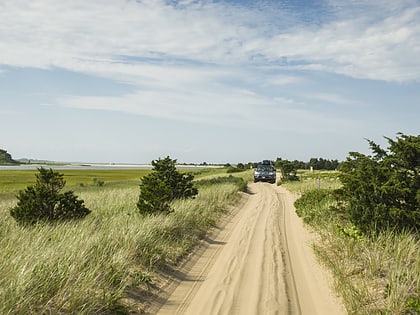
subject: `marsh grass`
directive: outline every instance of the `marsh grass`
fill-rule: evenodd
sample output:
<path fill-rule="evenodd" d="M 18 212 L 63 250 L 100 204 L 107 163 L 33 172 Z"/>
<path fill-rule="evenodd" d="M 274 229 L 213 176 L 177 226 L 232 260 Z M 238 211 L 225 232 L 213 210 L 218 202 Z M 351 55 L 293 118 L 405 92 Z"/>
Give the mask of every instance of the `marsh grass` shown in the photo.
<path fill-rule="evenodd" d="M 59 173 L 64 175 L 67 190 L 82 191 L 90 188 L 94 188 L 98 187 L 97 183 L 102 181 L 104 186 L 121 187 L 123 188 L 128 187 L 138 186 L 140 179 L 144 176 L 148 174 L 151 170 L 137 169 L 119 169 L 117 170 L 58 170 Z M 14 195 L 17 191 L 25 189 L 27 186 L 35 184 L 35 175 L 39 172 L 36 170 L 0 170 L 0 197 L 9 197 Z"/>
<path fill-rule="evenodd" d="M 216 222 L 228 206 L 238 199 L 238 187 L 230 183 L 202 188 L 197 198 L 189 200 L 180 200 L 173 203 L 174 212 L 166 216 L 142 217 L 138 212 L 136 205 L 139 193 L 138 186 L 115 187 L 109 186 L 80 189 L 79 196 L 92 213 L 82 221 L 52 224 L 39 224 L 32 227 L 24 227 L 17 225 L 7 211 L 17 202 L 13 199 L 1 199 L 0 204 L 0 314 L 121 314 L 128 313 L 130 309 L 143 310 L 140 301 L 128 300 L 126 296 L 127 290 L 138 287 L 147 288 L 154 278 L 154 273 L 168 264 L 175 264 L 184 256 L 190 252 L 197 242 Z"/>
<path fill-rule="evenodd" d="M 319 241 L 314 244 L 314 249 L 321 261 L 331 270 L 334 275 L 335 288 L 341 296 L 349 314 L 420 314 L 420 241 L 418 235 L 409 232 L 397 233 L 391 230 L 385 231 L 376 236 L 363 235 L 360 231 L 347 220 L 345 214 L 341 212 L 330 190 L 315 191 L 306 194 L 295 204 L 299 215 L 316 230 L 319 236 Z"/>

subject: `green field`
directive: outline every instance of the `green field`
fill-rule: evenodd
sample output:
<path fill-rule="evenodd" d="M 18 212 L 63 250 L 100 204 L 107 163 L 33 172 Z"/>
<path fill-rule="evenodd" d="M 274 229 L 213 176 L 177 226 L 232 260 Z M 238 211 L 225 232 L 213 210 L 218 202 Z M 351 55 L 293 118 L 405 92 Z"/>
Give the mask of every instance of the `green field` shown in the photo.
<path fill-rule="evenodd" d="M 98 188 L 95 183 L 95 179 L 105 182 L 102 188 L 118 188 L 138 186 L 142 177 L 148 174 L 151 170 L 139 169 L 122 169 L 96 170 L 82 169 L 80 170 L 58 170 L 59 173 L 63 174 L 66 181 L 66 190 L 71 190 L 78 192 Z M 20 190 L 24 189 L 29 185 L 35 184 L 35 174 L 39 172 L 36 170 L 0 170 L 0 198 L 11 198 Z M 181 172 L 191 172 L 195 175 L 197 179 L 208 177 L 217 176 L 226 172 L 226 168 L 204 168 L 202 169 L 193 168 L 189 169 L 182 169 Z"/>
<path fill-rule="evenodd" d="M 117 185 L 120 184 L 129 184 L 135 181 L 139 182 L 139 179 L 150 172 L 149 170 L 135 169 L 128 169 L 116 170 L 58 170 L 58 172 L 63 174 L 67 184 L 67 187 L 81 186 L 86 185 L 86 186 L 93 185 L 93 177 L 102 180 L 107 184 Z M 35 170 L 0 170 L 0 192 L 8 192 L 23 189 L 27 186 L 35 183 L 35 174 L 39 171 Z"/>

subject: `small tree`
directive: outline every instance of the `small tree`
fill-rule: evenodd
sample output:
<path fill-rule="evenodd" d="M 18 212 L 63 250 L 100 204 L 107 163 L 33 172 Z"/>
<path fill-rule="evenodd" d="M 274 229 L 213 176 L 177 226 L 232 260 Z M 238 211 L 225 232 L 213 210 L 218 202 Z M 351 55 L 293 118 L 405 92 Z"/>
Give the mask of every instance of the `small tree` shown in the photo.
<path fill-rule="evenodd" d="M 193 197 L 198 193 L 197 189 L 194 187 L 192 181 L 195 177 L 191 174 L 181 174 L 176 169 L 176 160 L 171 159 L 168 155 L 166 158 L 152 161 L 153 171 L 142 179 L 140 186 L 141 190 L 137 206 L 141 214 L 146 214 L 167 213 L 171 212 L 170 202 L 176 199 L 188 198 Z"/>
<path fill-rule="evenodd" d="M 275 163 L 276 167 L 280 168 L 282 176 L 282 181 L 296 181 L 300 179 L 297 176 L 297 170 L 293 162 L 291 162 L 287 160 L 278 159 Z"/>
<path fill-rule="evenodd" d="M 347 204 L 347 210 L 350 218 L 363 232 L 378 232 L 387 228 L 420 230 L 420 205 L 419 201 L 420 183 L 420 136 L 409 136 L 399 133 L 396 141 L 386 137 L 390 145 L 386 151 L 372 141 L 368 141 L 374 156 L 367 156 L 357 152 L 351 152 L 349 157 L 340 167 L 341 173 L 340 178 L 343 185 L 341 192 Z"/>
<path fill-rule="evenodd" d="M 11 216 L 20 224 L 33 224 L 39 221 L 52 221 L 82 218 L 89 214 L 90 210 L 85 207 L 83 200 L 78 200 L 71 190 L 64 193 L 58 193 L 65 187 L 65 181 L 62 174 L 55 172 L 51 169 L 47 169 L 40 167 L 36 176 L 36 182 L 34 186 L 29 186 L 24 190 L 19 192 L 17 196 L 18 202 L 16 207 L 10 209 Z"/>

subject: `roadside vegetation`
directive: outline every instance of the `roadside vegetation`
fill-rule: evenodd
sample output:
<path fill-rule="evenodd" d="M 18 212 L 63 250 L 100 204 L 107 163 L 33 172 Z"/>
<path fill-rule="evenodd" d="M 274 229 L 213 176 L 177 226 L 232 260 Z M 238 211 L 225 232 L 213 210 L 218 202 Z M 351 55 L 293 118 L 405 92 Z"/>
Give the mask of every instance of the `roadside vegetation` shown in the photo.
<path fill-rule="evenodd" d="M 315 173 L 301 173 L 301 181 L 284 183 L 287 188 L 304 195 L 295 204 L 298 215 L 318 232 L 319 240 L 313 247 L 320 259 L 334 274 L 335 288 L 342 297 L 349 314 L 420 314 L 420 247 L 419 228 L 420 154 L 420 137 L 399 134 L 396 140 L 388 139 L 390 145 L 387 151 L 369 141 L 373 156 L 367 156 L 357 153 L 351 153 L 347 161 L 342 164 L 339 173 L 334 172 L 329 175 L 325 172 Z M 336 181 L 338 175 L 340 182 Z"/>
<path fill-rule="evenodd" d="M 32 226 L 18 225 L 9 213 L 17 205 L 18 199 L 9 197 L 0 199 L 0 314 L 126 314 L 143 311 L 148 301 L 160 284 L 158 275 L 173 267 L 197 245 L 199 241 L 227 209 L 239 199 L 238 191 L 243 188 L 243 180 L 236 177 L 227 177 L 226 169 L 204 169 L 194 172 L 196 179 L 193 186 L 199 191 L 194 199 L 177 199 L 170 201 L 171 212 L 152 215 L 140 215 L 138 207 L 140 178 L 151 172 L 139 170 L 81 171 L 76 175 L 70 171 L 62 171 L 70 189 L 76 191 L 78 197 L 91 212 L 83 220 L 69 221 L 60 221 L 50 224 L 39 222 Z M 17 190 L 1 187 L 3 196 L 17 195 Z M 25 185 L 34 185 L 35 179 L 28 179 Z M 95 184 L 94 178 L 104 182 L 100 185 Z"/>

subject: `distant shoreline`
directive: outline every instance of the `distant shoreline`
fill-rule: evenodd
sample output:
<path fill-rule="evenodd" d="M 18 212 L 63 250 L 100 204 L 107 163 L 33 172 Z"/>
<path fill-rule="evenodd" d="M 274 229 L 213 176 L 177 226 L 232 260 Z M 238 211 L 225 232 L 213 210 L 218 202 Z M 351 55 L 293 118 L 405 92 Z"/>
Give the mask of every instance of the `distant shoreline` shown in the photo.
<path fill-rule="evenodd" d="M 58 163 L 51 162 L 49 163 L 37 163 L 25 164 L 25 163 L 14 165 L 0 165 L 0 170 L 35 170 L 41 167 L 47 168 L 51 168 L 57 170 L 116 170 L 121 169 L 151 169 L 153 168 L 151 164 L 144 164 L 104 163 Z M 181 164 L 176 167 L 181 169 L 196 168 L 216 168 L 222 166 L 210 165 Z"/>

